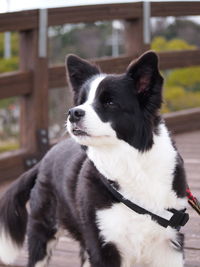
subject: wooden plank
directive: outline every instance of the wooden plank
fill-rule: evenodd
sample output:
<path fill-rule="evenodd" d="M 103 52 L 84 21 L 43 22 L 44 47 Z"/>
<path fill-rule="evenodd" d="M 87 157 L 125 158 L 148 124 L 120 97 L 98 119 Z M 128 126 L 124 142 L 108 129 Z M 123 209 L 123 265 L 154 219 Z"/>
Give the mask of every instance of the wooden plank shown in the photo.
<path fill-rule="evenodd" d="M 114 58 L 108 57 L 110 58 L 105 58 L 90 60 L 92 61 L 99 66 L 100 66 L 101 70 L 106 73 L 123 73 L 130 62 L 132 58 L 133 57 L 127 56 L 122 56 L 120 57 Z M 56 65 L 58 66 L 53 66 L 49 68 L 48 74 L 49 78 L 49 88 L 56 88 L 66 86 L 67 82 L 66 77 L 66 73 L 65 66 L 63 65 Z"/>
<path fill-rule="evenodd" d="M 20 174 L 24 172 L 24 160 L 26 156 L 26 154 L 25 150 L 18 150 L 16 151 L 6 152 L 2 154 L 0 154 L 0 184 L 3 182 L 12 180 L 17 178 Z"/>
<path fill-rule="evenodd" d="M 180 68 L 184 67 L 197 66 L 199 65 L 200 67 L 200 49 L 195 49 L 197 50 L 188 50 L 176 51 L 162 52 L 158 53 L 160 58 L 160 67 L 162 70 L 167 69 Z"/>
<path fill-rule="evenodd" d="M 142 17 L 142 2 L 138 2 L 136 3 L 105 4 L 92 5 L 69 7 L 56 8 L 52 8 L 48 10 L 49 14 L 49 26 L 58 25 L 68 23 L 91 22 L 102 20 L 127 19 L 132 19 Z M 14 12 L 4 13 L 0 14 L 0 32 L 7 31 L 19 31 L 24 30 L 33 29 L 38 27 L 38 10 L 26 10 L 28 11 Z M 167 16 L 177 16 L 200 15 L 200 2 L 194 1 L 189 1 L 187 2 L 152 2 L 151 5 L 152 12 L 152 16 L 160 17 Z"/>
<path fill-rule="evenodd" d="M 198 1 L 186 1 L 178 2 L 180 1 L 175 2 L 169 1 L 171 2 L 165 2 L 159 1 L 161 2 L 152 2 L 151 5 L 151 16 L 154 17 L 176 16 L 185 16 L 200 15 L 200 2 Z"/>
<path fill-rule="evenodd" d="M 51 26 L 59 25 L 67 23 L 71 23 L 92 22 L 102 20 L 127 19 L 133 18 L 137 18 L 141 16 L 141 3 L 123 3 L 119 4 L 107 4 L 91 5 L 70 7 L 54 8 L 48 9 L 48 25 Z M 38 10 L 30 10 L 26 11 L 6 13 L 0 14 L 0 32 L 7 31 L 19 31 L 37 28 L 38 26 Z"/>
<path fill-rule="evenodd" d="M 34 30 L 30 31 L 25 31 L 20 33 L 20 69 L 23 71 L 32 71 L 33 75 L 33 87 L 32 94 L 23 97 L 21 101 L 20 131 L 20 141 L 21 147 L 26 149 L 29 153 L 34 154 L 40 152 L 42 148 L 41 147 L 38 142 L 38 138 L 37 134 L 40 129 L 44 129 L 47 130 L 48 126 L 48 65 L 47 58 L 39 58 L 38 53 L 38 30 Z"/>
<path fill-rule="evenodd" d="M 195 49 L 197 50 L 185 50 L 179 51 L 159 52 L 157 53 L 160 59 L 160 66 L 161 70 L 178 68 L 194 66 L 200 66 L 200 49 Z M 125 71 L 128 65 L 131 61 L 136 59 L 141 54 L 135 53 L 135 56 L 127 55 L 129 56 L 122 56 L 114 58 L 109 57 L 107 58 L 102 58 L 93 60 L 96 64 L 100 66 L 104 72 L 113 73 L 120 73 Z"/>
<path fill-rule="evenodd" d="M 177 68 L 195 66 L 200 66 L 200 49 L 195 50 L 191 50 L 167 52 L 162 52 L 158 53 L 160 60 L 160 66 L 161 70 Z M 97 59 L 90 60 L 99 65 L 103 72 L 110 73 L 123 73 L 126 69 L 130 62 L 139 56 L 138 54 L 134 56 L 122 56 L 114 58 L 108 57 Z M 64 65 L 56 65 L 58 66 L 53 66 L 49 68 L 48 74 L 49 78 L 49 88 L 56 88 L 66 86 L 66 73 Z"/>
<path fill-rule="evenodd" d="M 32 73 L 27 71 L 28 72 L 23 71 L 25 72 L 16 71 L 18 72 L 11 72 L 3 74 L 0 74 L 0 99 L 17 96 L 22 95 L 30 94 L 32 90 Z"/>
<path fill-rule="evenodd" d="M 1 13 L 0 16 L 0 32 L 11 31 L 19 31 L 26 30 L 38 27 L 38 10 L 29 10 L 25 11 L 17 12 Z"/>
<path fill-rule="evenodd" d="M 95 63 L 99 66 L 100 66 L 101 70 L 106 73 L 114 73 L 119 74 L 124 72 L 131 61 L 137 57 L 138 56 L 119 56 L 121 57 L 113 58 L 109 57 L 107 58 L 103 58 L 92 60 Z"/>
<path fill-rule="evenodd" d="M 61 8 L 48 9 L 49 19 L 48 17 L 49 26 L 58 25 L 66 23 L 92 22 L 102 20 L 131 19 L 141 17 L 142 7 L 142 3 L 122 3 L 118 4 L 106 4 L 90 5 Z"/>
<path fill-rule="evenodd" d="M 200 155 L 199 150 L 200 152 L 200 131 L 193 132 L 189 132 L 179 135 L 175 136 L 176 145 L 178 148 L 180 153 L 184 160 L 185 164 L 187 177 L 189 185 L 192 191 L 195 196 L 200 197 L 199 177 L 200 169 Z M 199 220 L 199 215 L 193 210 L 189 207 L 190 220 L 182 230 L 185 235 L 185 248 L 186 246 L 185 252 L 186 266 L 193 267 L 199 267 L 200 259 L 200 243 Z M 196 181 L 193 179 L 194 175 L 198 177 Z M 189 165 L 188 162 L 192 162 Z"/>
<path fill-rule="evenodd" d="M 25 71 L 23 72 L 17 72 L 2 74 L 0 76 L 0 99 L 3 98 L 19 95 L 28 94 L 32 91 L 32 73 L 29 71 Z M 162 70 L 183 67 L 187 67 L 191 66 L 200 65 L 200 49 L 196 50 L 184 51 L 164 52 L 158 53 L 160 58 L 160 67 Z M 120 73 L 124 72 L 128 65 L 136 56 L 122 56 L 115 58 L 104 58 L 92 60 L 101 67 L 102 71 L 109 73 Z M 48 68 L 49 88 L 56 88 L 66 86 L 66 73 L 64 65 L 53 66 Z"/>
<path fill-rule="evenodd" d="M 167 125 L 172 132 L 176 134 L 179 133 L 190 131 L 192 131 L 200 129 L 200 108 L 193 108 L 195 109 L 184 110 L 166 114 L 164 116 Z"/>
<path fill-rule="evenodd" d="M 57 88 L 61 87 L 66 86 L 67 82 L 66 77 L 66 73 L 65 66 L 63 65 L 57 65 L 55 66 L 49 67 L 48 71 L 49 87 L 50 88 Z"/>

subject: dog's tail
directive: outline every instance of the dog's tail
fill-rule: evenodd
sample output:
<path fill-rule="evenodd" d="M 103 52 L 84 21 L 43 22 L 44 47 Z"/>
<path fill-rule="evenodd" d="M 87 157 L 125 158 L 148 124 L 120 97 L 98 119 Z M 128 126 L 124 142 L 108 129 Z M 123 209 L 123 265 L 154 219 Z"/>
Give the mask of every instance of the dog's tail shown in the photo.
<path fill-rule="evenodd" d="M 37 176 L 39 167 L 39 163 L 23 174 L 14 182 L 11 185 L 3 196 L 0 200 L 0 258 L 4 263 L 9 264 L 15 260 L 21 249 L 25 238 L 27 221 L 28 213 L 27 215 L 26 204 L 29 199 L 30 193 L 35 183 Z"/>

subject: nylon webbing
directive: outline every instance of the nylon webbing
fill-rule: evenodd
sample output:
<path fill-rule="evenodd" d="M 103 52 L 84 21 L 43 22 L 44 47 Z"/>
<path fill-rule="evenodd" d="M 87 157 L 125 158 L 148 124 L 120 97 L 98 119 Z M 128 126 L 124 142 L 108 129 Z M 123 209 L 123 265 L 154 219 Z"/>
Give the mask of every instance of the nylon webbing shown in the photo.
<path fill-rule="evenodd" d="M 178 231 L 180 228 L 180 227 L 185 225 L 189 219 L 189 216 L 186 212 L 185 214 L 185 210 L 181 211 L 180 211 L 173 209 L 167 210 L 174 214 L 172 215 L 171 220 L 168 220 L 145 209 L 141 207 L 127 199 L 114 188 L 109 182 L 106 178 L 102 177 L 101 181 L 102 181 L 106 188 L 110 191 L 117 201 L 121 202 L 122 203 L 132 210 L 138 213 L 139 214 L 145 214 L 150 215 L 153 220 L 154 220 L 160 225 L 166 228 L 166 227 L 170 226 L 177 229 Z"/>

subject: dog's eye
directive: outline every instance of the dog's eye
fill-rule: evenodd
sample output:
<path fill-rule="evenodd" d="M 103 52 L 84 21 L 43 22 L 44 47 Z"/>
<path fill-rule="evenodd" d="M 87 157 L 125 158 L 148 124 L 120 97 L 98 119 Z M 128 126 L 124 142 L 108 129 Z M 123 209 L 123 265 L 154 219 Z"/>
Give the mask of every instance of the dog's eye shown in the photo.
<path fill-rule="evenodd" d="M 100 96 L 100 101 L 103 106 L 107 108 L 114 108 L 116 105 L 115 100 L 114 102 L 113 98 L 109 93 L 105 92 Z"/>
<path fill-rule="evenodd" d="M 115 105 L 113 101 L 111 100 L 107 101 L 105 101 L 104 104 L 106 106 L 114 106 Z"/>

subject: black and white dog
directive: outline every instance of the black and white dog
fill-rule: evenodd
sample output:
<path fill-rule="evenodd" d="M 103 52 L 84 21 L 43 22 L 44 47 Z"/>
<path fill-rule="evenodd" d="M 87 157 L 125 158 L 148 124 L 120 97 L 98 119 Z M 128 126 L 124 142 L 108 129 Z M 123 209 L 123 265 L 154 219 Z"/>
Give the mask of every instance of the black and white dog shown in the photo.
<path fill-rule="evenodd" d="M 121 75 L 108 75 L 103 73 L 94 65 L 73 55 L 69 55 L 66 62 L 69 82 L 73 88 L 75 107 L 69 110 L 67 128 L 72 138 L 63 141 L 54 146 L 36 166 L 24 174 L 10 187 L 1 200 L 0 205 L 0 258 L 6 263 L 11 263 L 16 257 L 22 246 L 27 230 L 28 236 L 29 258 L 28 267 L 47 267 L 52 251 L 62 229 L 67 229 L 75 239 L 80 242 L 81 267 L 130 267 L 140 264 L 151 267 L 183 267 L 183 236 L 179 232 L 177 221 L 172 222 L 175 214 L 178 220 L 186 206 L 186 185 L 185 174 L 182 160 L 172 142 L 164 122 L 159 113 L 162 101 L 162 88 L 163 80 L 158 69 L 158 59 L 156 54 L 150 51 L 144 54 L 138 59 L 130 64 L 126 72 Z M 26 210 L 26 202 L 30 200 L 30 215 Z M 162 220 L 170 224 L 163 225 Z M 131 209 L 127 205 L 136 207 Z"/>

